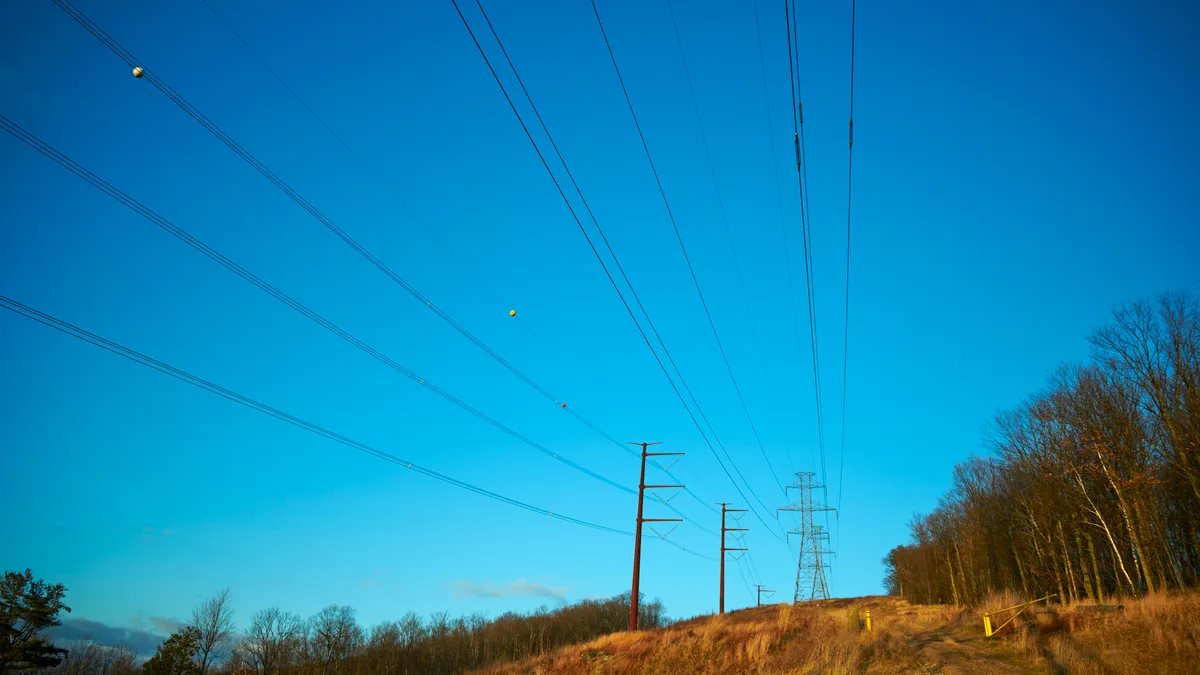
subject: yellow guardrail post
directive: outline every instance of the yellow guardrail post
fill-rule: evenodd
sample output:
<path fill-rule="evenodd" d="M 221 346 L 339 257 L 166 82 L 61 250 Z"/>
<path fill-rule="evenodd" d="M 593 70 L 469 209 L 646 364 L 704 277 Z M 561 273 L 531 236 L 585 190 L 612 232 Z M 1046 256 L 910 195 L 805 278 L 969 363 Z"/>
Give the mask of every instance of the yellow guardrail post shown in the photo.
<path fill-rule="evenodd" d="M 983 613 L 983 619 L 985 632 L 985 636 L 991 637 L 1001 629 L 1010 623 L 1026 609 L 1034 604 L 1057 596 L 1057 594 L 1051 594 L 1035 600 L 1027 602 L 1001 609 Z M 991 617 L 1000 614 L 1017 609 L 1015 613 L 998 626 L 992 627 Z"/>
<path fill-rule="evenodd" d="M 872 623 L 871 614 L 870 610 L 865 610 L 865 628 L 868 632 L 872 631 Z"/>

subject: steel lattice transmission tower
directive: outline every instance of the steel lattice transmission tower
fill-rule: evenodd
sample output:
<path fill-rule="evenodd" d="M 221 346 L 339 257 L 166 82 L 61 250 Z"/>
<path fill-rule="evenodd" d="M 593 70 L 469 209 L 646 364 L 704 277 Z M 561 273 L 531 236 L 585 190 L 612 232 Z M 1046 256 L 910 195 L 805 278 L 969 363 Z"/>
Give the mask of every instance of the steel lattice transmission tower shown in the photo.
<path fill-rule="evenodd" d="M 813 513 L 836 510 L 814 499 L 813 491 L 825 487 L 815 481 L 815 472 L 798 472 L 796 481 L 788 485 L 787 489 L 798 490 L 798 500 L 778 510 L 799 512 L 801 521 L 800 526 L 789 531 L 786 535 L 799 535 L 800 543 L 794 602 L 829 599 L 829 593 L 825 570 L 829 566 L 824 561 L 824 555 L 834 553 L 826 548 L 829 536 L 824 527 L 813 524 Z"/>

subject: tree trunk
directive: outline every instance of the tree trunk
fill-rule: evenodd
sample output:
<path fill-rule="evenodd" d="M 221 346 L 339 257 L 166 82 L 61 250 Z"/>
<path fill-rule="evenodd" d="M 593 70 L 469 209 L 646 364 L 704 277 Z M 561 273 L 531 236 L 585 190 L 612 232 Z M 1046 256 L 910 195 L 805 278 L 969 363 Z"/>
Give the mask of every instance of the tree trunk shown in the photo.
<path fill-rule="evenodd" d="M 961 604 L 953 567 L 948 551 L 945 556 L 945 561 L 952 590 L 953 596 L 953 601 L 955 606 L 959 606 Z"/>
<path fill-rule="evenodd" d="M 1015 537 L 1010 538 L 1010 543 L 1015 563 L 1017 567 L 1023 591 L 1027 597 L 1031 595 L 1027 578 L 1021 560 L 1018 550 L 1017 550 Z"/>
<path fill-rule="evenodd" d="M 1073 532 L 1076 545 L 1076 549 L 1080 558 L 1080 570 L 1083 581 L 1084 590 L 1090 599 L 1098 603 L 1100 602 L 1099 588 L 1094 585 L 1094 578 L 1089 575 L 1086 560 L 1082 559 L 1083 554 L 1083 550 L 1082 540 L 1077 526 Z"/>
<path fill-rule="evenodd" d="M 1083 494 L 1091 507 L 1092 512 L 1097 518 L 1106 534 L 1108 540 L 1110 544 L 1119 568 L 1129 585 L 1131 592 L 1136 592 L 1136 586 L 1131 577 L 1126 569 L 1117 544 L 1103 516 L 1087 492 L 1081 477 L 1076 470 L 1075 475 L 1078 484 Z"/>
<path fill-rule="evenodd" d="M 1058 524 L 1059 539 L 1063 551 L 1064 563 L 1067 571 L 1067 575 L 1070 585 L 1071 597 L 1070 601 L 1073 603 L 1077 601 L 1079 597 L 1079 591 L 1071 561 L 1070 551 L 1068 549 L 1061 520 Z"/>

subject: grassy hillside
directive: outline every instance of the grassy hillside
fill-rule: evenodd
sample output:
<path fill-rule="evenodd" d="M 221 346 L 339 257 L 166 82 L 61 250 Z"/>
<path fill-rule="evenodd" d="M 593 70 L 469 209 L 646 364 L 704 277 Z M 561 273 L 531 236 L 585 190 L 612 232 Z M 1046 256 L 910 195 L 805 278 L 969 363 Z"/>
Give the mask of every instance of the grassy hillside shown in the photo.
<path fill-rule="evenodd" d="M 1103 611 L 1088 604 L 1040 607 L 1029 611 L 992 638 L 985 637 L 979 612 L 1014 602 L 1012 597 L 993 597 L 980 608 L 966 609 L 943 605 L 913 605 L 895 597 L 876 597 L 836 600 L 805 605 L 777 605 L 693 619 L 665 628 L 635 633 L 618 633 L 521 661 L 476 671 L 482 675 L 548 674 L 803 673 L 948 673 L 977 674 L 992 673 L 1200 673 L 1200 594 L 1181 596 L 1154 596 L 1126 602 L 1122 610 Z M 862 626 L 869 610 L 874 628 L 869 632 Z"/>

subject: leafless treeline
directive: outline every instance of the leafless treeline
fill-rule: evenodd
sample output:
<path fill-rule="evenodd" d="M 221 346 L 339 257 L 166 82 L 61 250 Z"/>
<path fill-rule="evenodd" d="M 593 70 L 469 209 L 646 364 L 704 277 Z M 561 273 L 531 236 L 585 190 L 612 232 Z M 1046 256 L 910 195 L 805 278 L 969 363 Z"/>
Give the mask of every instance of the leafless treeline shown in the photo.
<path fill-rule="evenodd" d="M 273 608 L 256 613 L 224 665 L 225 672 L 241 675 L 294 675 L 454 673 L 497 662 L 516 659 L 626 629 L 629 615 L 629 593 L 604 601 L 589 600 L 554 609 L 542 609 L 526 616 L 508 612 L 491 621 L 480 614 L 452 619 L 445 613 L 435 613 L 426 621 L 411 611 L 398 621 L 386 621 L 366 631 L 357 624 L 351 607 L 329 607 L 307 622 L 293 614 Z M 641 625 L 648 627 L 666 625 L 663 605 L 656 600 L 640 602 Z"/>
<path fill-rule="evenodd" d="M 198 607 L 186 628 L 201 635 L 195 651 L 178 661 L 172 675 L 201 675 L 203 671 L 233 675 L 324 675 L 456 673 L 493 663 L 518 659 L 628 628 L 629 593 L 606 600 L 588 600 L 552 609 L 544 608 L 527 615 L 508 612 L 490 621 L 481 614 L 451 619 L 447 613 L 436 613 L 426 620 L 411 611 L 397 621 L 387 621 L 365 630 L 358 622 L 352 607 L 331 605 L 307 620 L 273 606 L 252 615 L 243 631 L 235 632 L 229 593 L 227 589 Z M 86 639 L 70 645 L 68 656 L 56 667 L 35 672 L 45 675 L 135 675 L 145 671 L 132 647 L 101 645 Z M 662 603 L 643 599 L 639 604 L 640 625 L 648 628 L 666 625 Z"/>
<path fill-rule="evenodd" d="M 58 666 L 37 671 L 49 675 L 133 675 L 140 671 L 138 656 L 132 647 L 102 645 L 89 640 L 79 640 L 64 647 L 69 651 L 64 659 Z"/>
<path fill-rule="evenodd" d="M 1061 367 L 1050 379 L 1048 388 L 1013 410 L 998 415 L 989 437 L 994 457 L 973 458 L 955 467 L 952 487 L 931 514 L 913 520 L 911 544 L 894 548 L 884 560 L 889 590 L 917 603 L 977 603 L 994 590 L 1013 589 L 1032 597 L 1056 593 L 1064 600 L 1133 594 L 1200 585 L 1200 308 L 1194 295 L 1175 292 L 1152 302 L 1138 302 L 1115 311 L 1113 322 L 1092 334 L 1093 354 L 1088 364 Z"/>

